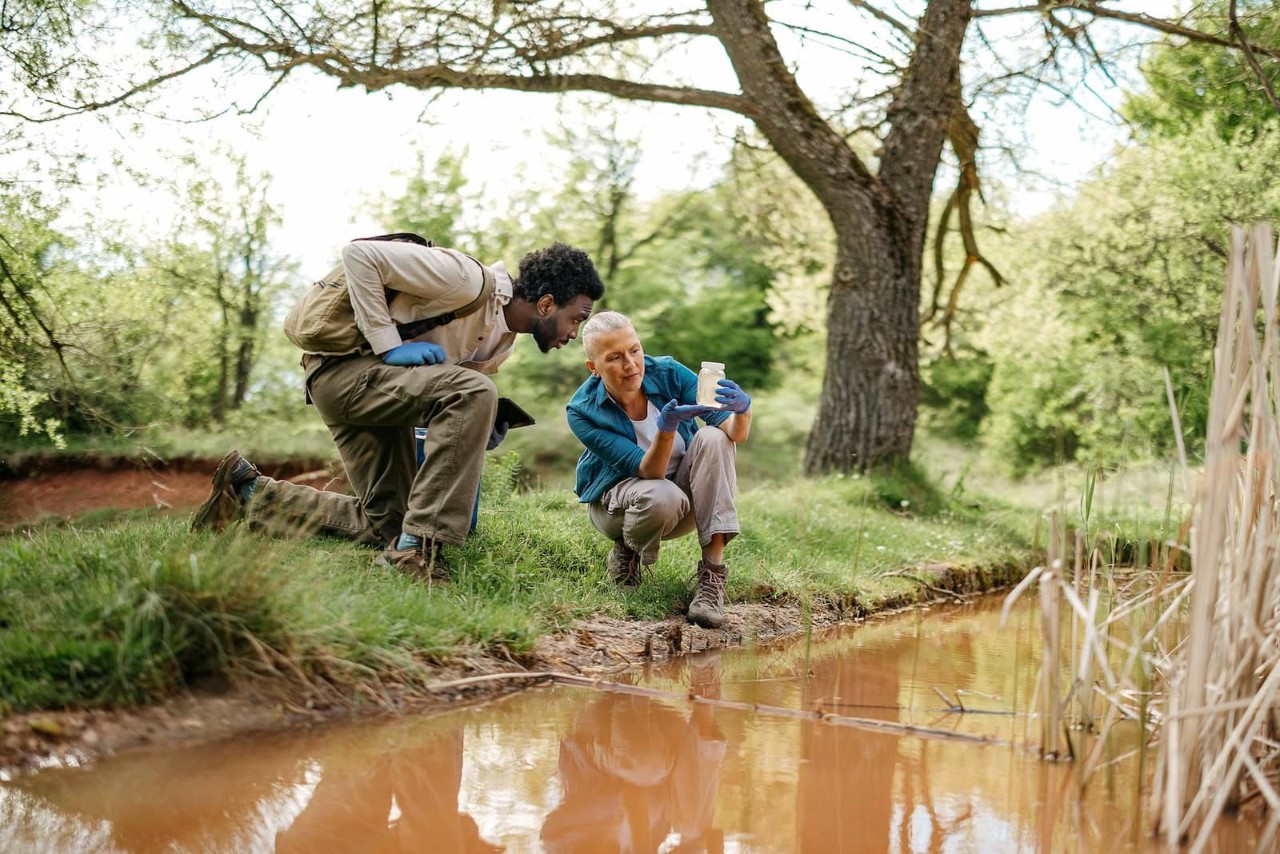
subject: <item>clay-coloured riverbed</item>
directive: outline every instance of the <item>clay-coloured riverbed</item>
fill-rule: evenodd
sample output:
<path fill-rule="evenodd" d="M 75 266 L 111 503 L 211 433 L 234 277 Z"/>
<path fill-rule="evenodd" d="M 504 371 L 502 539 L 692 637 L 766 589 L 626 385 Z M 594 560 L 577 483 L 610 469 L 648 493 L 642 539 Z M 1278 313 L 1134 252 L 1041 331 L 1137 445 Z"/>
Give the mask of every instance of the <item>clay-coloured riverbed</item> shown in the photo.
<path fill-rule="evenodd" d="M 0 851 L 470 851 L 1142 852 L 1163 850 L 1146 832 L 1136 758 L 1119 758 L 1081 793 L 1073 764 L 1041 762 L 1028 747 L 1036 732 L 1027 715 L 1037 667 L 1035 614 L 1030 604 L 1017 607 L 1007 627 L 998 626 L 999 599 L 916 611 L 777 648 L 700 654 L 626 679 L 667 693 L 666 699 L 565 686 L 537 688 L 489 705 L 442 714 L 118 755 L 85 767 L 54 768 L 0 782 Z M 688 700 L 690 692 L 702 697 L 865 720 L 862 724 L 815 720 Z M 1256 830 L 1246 823 L 1221 826 L 1213 851 L 1253 851 Z M 1112 755 L 1122 757 L 1137 743 L 1133 730 L 1113 734 Z"/>

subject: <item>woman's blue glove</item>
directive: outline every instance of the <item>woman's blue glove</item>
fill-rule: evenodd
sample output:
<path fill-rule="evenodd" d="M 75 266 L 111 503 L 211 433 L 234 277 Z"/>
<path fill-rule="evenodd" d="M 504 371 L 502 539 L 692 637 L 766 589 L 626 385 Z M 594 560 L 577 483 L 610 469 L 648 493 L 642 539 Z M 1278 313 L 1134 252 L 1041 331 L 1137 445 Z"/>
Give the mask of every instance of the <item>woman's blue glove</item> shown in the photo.
<path fill-rule="evenodd" d="M 657 428 L 659 432 L 674 432 L 680 423 L 698 416 L 704 416 L 716 411 L 715 407 L 696 405 L 679 405 L 676 400 L 672 399 L 661 409 L 657 417 Z"/>
<path fill-rule="evenodd" d="M 509 428 L 509 421 L 502 421 L 494 425 L 486 446 L 486 451 L 491 451 L 497 448 L 505 438 Z"/>
<path fill-rule="evenodd" d="M 446 358 L 444 348 L 429 342 L 408 342 L 393 348 L 382 354 L 382 359 L 387 365 L 406 366 L 433 365 L 443 363 Z"/>
<path fill-rule="evenodd" d="M 745 414 L 751 406 L 751 398 L 733 381 L 726 379 L 720 379 L 717 383 L 716 401 L 721 404 L 722 409 L 737 414 Z"/>

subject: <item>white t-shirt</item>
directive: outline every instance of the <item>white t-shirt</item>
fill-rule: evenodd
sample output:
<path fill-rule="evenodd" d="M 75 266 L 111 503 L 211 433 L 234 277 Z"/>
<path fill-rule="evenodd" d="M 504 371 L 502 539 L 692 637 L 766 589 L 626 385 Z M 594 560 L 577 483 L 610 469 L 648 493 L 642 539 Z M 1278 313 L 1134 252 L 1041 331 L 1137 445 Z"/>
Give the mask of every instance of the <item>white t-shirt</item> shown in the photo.
<path fill-rule="evenodd" d="M 641 449 L 646 451 L 650 448 L 657 433 L 657 419 L 660 412 L 653 402 L 649 400 L 647 418 L 641 421 L 631 420 L 636 436 L 637 443 Z M 674 435 L 674 439 L 666 474 L 669 478 L 676 472 L 686 452 L 686 444 L 677 430 Z"/>

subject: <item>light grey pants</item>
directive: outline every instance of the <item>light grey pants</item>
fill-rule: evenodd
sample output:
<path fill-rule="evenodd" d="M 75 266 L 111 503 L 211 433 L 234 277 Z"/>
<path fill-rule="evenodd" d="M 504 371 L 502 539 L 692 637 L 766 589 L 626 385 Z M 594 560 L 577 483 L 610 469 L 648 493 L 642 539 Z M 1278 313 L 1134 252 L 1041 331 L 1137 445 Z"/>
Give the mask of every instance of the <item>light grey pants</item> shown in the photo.
<path fill-rule="evenodd" d="M 736 446 L 719 427 L 704 426 L 695 435 L 673 477 L 664 479 L 645 479 L 633 477 L 622 480 L 589 506 L 589 516 L 595 528 L 611 540 L 622 538 L 627 546 L 640 554 L 642 563 L 649 566 L 657 561 L 661 541 L 676 538 L 697 530 L 700 546 L 706 546 L 715 534 L 723 534 L 726 543 L 739 533 L 736 505 Z"/>
<path fill-rule="evenodd" d="M 318 412 L 332 433 L 355 496 L 323 491 L 307 486 L 261 477 L 247 513 L 249 528 L 284 536 L 328 535 L 380 546 L 391 543 L 401 531 L 449 544 L 461 544 L 467 537 L 483 466 L 483 455 L 495 418 L 497 394 L 492 380 L 477 371 L 452 365 L 402 367 L 385 365 L 379 357 L 371 355 L 342 360 L 321 369 L 310 381 L 310 392 Z M 423 466 L 417 466 L 412 427 L 428 425 Z"/>

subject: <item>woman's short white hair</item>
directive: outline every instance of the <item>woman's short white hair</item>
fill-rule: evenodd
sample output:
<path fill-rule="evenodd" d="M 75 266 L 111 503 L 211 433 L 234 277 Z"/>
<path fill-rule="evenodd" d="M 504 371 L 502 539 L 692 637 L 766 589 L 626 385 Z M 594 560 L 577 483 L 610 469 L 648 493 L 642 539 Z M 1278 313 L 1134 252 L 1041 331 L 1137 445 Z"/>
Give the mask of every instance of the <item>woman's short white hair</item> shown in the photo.
<path fill-rule="evenodd" d="M 581 340 L 588 359 L 594 360 L 597 340 L 602 336 L 624 329 L 630 328 L 634 329 L 633 324 L 627 316 L 619 312 L 606 310 L 598 313 L 589 318 L 581 329 L 580 334 Z"/>

